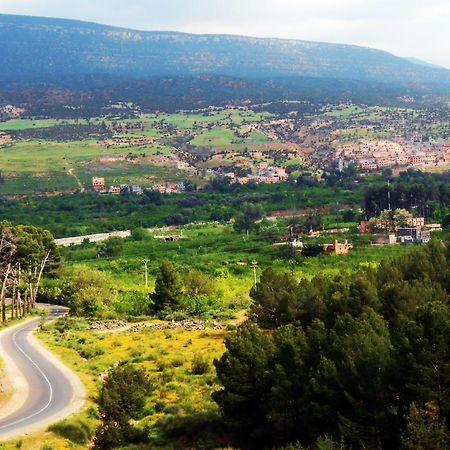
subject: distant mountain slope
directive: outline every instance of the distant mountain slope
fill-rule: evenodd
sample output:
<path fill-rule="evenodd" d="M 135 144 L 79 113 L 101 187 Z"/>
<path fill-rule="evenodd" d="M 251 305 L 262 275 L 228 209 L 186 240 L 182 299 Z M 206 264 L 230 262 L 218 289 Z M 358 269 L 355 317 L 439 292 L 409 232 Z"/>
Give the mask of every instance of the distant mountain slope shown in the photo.
<path fill-rule="evenodd" d="M 420 59 L 419 58 L 411 57 L 404 57 L 405 60 L 417 65 L 424 67 L 442 69 L 446 69 L 442 66 L 436 65 Z"/>
<path fill-rule="evenodd" d="M 450 85 L 450 70 L 421 66 L 383 51 L 355 46 L 275 39 L 267 39 L 222 35 L 197 35 L 169 32 L 144 32 L 75 21 L 22 16 L 0 15 L 0 80 L 30 80 L 79 75 L 106 75 L 114 77 L 140 78 L 201 75 L 206 74 L 245 78 L 271 79 L 285 77 L 304 77 L 397 83 L 410 83 L 416 85 L 432 83 Z"/>

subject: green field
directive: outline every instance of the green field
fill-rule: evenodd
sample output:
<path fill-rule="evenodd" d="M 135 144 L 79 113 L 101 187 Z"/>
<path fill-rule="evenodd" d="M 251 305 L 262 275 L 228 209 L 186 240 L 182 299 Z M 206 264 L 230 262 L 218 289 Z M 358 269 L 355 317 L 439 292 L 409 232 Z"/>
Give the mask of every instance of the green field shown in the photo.
<path fill-rule="evenodd" d="M 141 145 L 105 142 L 93 138 L 77 141 L 70 141 L 34 139 L 17 139 L 12 143 L 0 146 L 0 169 L 3 175 L 3 183 L 0 187 L 0 193 L 5 195 L 65 191 L 90 187 L 92 176 L 104 176 L 107 185 L 118 184 L 138 184 L 149 187 L 157 182 L 172 181 L 180 181 L 191 176 L 188 172 L 178 170 L 173 158 L 177 151 L 171 144 L 179 145 L 177 140 L 187 135 L 192 136 L 190 144 L 196 147 L 212 147 L 240 151 L 246 147 L 261 145 L 269 141 L 264 135 L 254 132 L 246 134 L 245 138 L 235 135 L 243 125 L 261 120 L 270 115 L 248 111 L 224 110 L 204 113 L 148 114 L 130 119 L 104 120 L 98 117 L 90 120 L 23 119 L 14 119 L 0 124 L 0 131 L 19 132 L 23 130 L 49 128 L 58 126 L 55 136 L 63 133 L 65 125 L 98 125 L 103 121 L 113 132 L 112 139 L 125 140 L 143 137 L 153 139 L 154 143 L 147 145 Z M 122 161 L 107 161 L 115 157 L 122 157 Z M 133 157 L 132 161 L 127 160 L 129 156 Z M 170 160 L 163 160 L 165 155 Z"/>
<path fill-rule="evenodd" d="M 286 222 L 282 221 L 264 223 L 261 233 L 248 236 L 233 231 L 231 225 L 194 224 L 183 227 L 175 232 L 183 234 L 184 239 L 177 242 L 162 242 L 151 237 L 143 241 L 125 240 L 124 251 L 118 258 L 96 258 L 96 245 L 67 247 L 63 250 L 63 254 L 73 269 L 82 264 L 108 274 L 113 287 L 121 292 L 139 290 L 145 290 L 142 260 L 149 259 L 148 269 L 151 288 L 162 260 L 167 257 L 180 272 L 185 274 L 192 269 L 198 270 L 214 279 L 224 307 L 238 301 L 238 306 L 248 301 L 248 293 L 253 281 L 252 261 L 258 262 L 257 274 L 270 267 L 280 270 L 289 270 L 294 272 L 298 278 L 309 278 L 319 272 L 334 274 L 352 271 L 378 263 L 381 259 L 394 257 L 410 250 L 408 246 L 390 246 L 383 247 L 366 245 L 371 240 L 357 234 L 341 235 L 335 236 L 340 240 L 347 238 L 354 242 L 355 248 L 350 254 L 341 256 L 325 255 L 308 258 L 297 255 L 294 259 L 287 254 L 287 249 L 273 246 L 273 242 L 281 242 L 286 229 Z M 324 236 L 316 239 L 305 238 L 305 244 L 327 243 L 333 240 L 334 236 Z M 153 234 L 164 234 L 164 229 Z"/>
<path fill-rule="evenodd" d="M 1 123 L 0 124 L 0 131 L 16 131 L 28 129 L 33 128 L 45 128 L 64 125 L 82 124 L 86 124 L 88 121 L 81 119 L 77 120 L 57 119 L 14 119 Z"/>

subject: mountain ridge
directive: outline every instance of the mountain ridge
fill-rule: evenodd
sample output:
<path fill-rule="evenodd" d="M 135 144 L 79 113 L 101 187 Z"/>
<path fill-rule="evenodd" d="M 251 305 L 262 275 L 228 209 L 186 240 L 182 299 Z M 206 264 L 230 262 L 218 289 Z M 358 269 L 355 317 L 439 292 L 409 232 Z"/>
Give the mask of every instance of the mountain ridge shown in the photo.
<path fill-rule="evenodd" d="M 74 20 L 0 14 L 0 56 L 4 62 L 1 80 L 31 80 L 41 77 L 95 74 L 134 78 L 146 78 L 167 76 L 218 75 L 235 77 L 264 79 L 288 77 L 310 77 L 415 84 L 441 84 L 450 85 L 450 69 L 418 65 L 385 51 L 349 44 L 338 44 L 275 38 L 263 38 L 234 35 L 196 34 L 167 31 L 144 31 Z"/>

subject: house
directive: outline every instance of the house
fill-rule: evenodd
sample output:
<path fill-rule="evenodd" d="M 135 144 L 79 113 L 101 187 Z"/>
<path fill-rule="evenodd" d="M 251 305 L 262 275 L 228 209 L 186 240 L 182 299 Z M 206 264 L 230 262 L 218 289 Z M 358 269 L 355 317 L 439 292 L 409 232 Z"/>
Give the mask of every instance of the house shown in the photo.
<path fill-rule="evenodd" d="M 332 244 L 325 244 L 323 247 L 323 251 L 326 253 L 330 254 L 332 253 L 338 255 L 348 254 L 350 249 L 354 246 L 346 240 L 345 240 L 341 243 L 340 243 L 336 240 L 334 240 Z"/>
<path fill-rule="evenodd" d="M 397 243 L 397 237 L 393 234 L 381 234 L 379 235 L 375 235 L 374 234 L 372 243 L 375 245 L 392 245 Z"/>
<path fill-rule="evenodd" d="M 407 220 L 407 222 L 408 226 L 416 228 L 423 228 L 425 225 L 425 218 L 423 217 L 412 217 Z"/>
<path fill-rule="evenodd" d="M 413 165 L 418 165 L 423 164 L 424 161 L 423 160 L 421 156 L 417 155 L 411 155 L 409 159 L 410 159 L 410 164 Z"/>
<path fill-rule="evenodd" d="M 422 230 L 417 227 L 410 227 L 408 228 L 404 227 L 400 227 L 397 231 L 397 240 L 402 243 L 425 243 L 429 242 L 430 238 L 430 231 L 426 230 Z"/>
<path fill-rule="evenodd" d="M 120 193 L 125 194 L 129 194 L 142 195 L 144 190 L 142 186 L 136 185 L 129 185 L 124 184 L 120 185 Z"/>
<path fill-rule="evenodd" d="M 120 194 L 121 192 L 121 190 L 120 186 L 110 186 L 109 190 L 108 192 L 112 194 Z"/>
<path fill-rule="evenodd" d="M 106 190 L 105 189 L 105 179 L 102 177 L 93 177 L 92 180 L 92 188 L 96 191 L 98 192 Z"/>
<path fill-rule="evenodd" d="M 363 159 L 359 160 L 359 165 L 361 169 L 366 170 L 373 170 L 378 168 L 378 166 L 376 160 L 372 158 L 368 159 Z"/>

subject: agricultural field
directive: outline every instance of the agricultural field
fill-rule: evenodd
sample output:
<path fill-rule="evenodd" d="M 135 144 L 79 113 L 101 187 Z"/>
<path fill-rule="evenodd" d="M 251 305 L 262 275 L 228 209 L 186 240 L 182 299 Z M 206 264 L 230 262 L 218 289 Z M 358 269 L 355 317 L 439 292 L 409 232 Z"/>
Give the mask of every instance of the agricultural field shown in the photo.
<path fill-rule="evenodd" d="M 271 141 L 259 132 L 247 132 L 247 125 L 264 119 L 268 114 L 249 111 L 225 110 L 205 113 L 149 114 L 127 119 L 94 118 L 89 120 L 15 119 L 0 124 L 0 133 L 8 137 L 0 147 L 0 168 L 2 175 L 0 194 L 6 195 L 57 192 L 71 192 L 90 188 L 92 176 L 105 176 L 107 186 L 121 184 L 137 184 L 148 188 L 159 182 L 177 182 L 188 179 L 199 181 L 194 168 L 185 165 L 184 142 L 189 142 L 192 148 L 225 150 L 239 154 L 243 148 L 256 147 Z M 73 135 L 81 129 L 79 138 Z M 239 138 L 240 131 L 248 133 Z"/>

